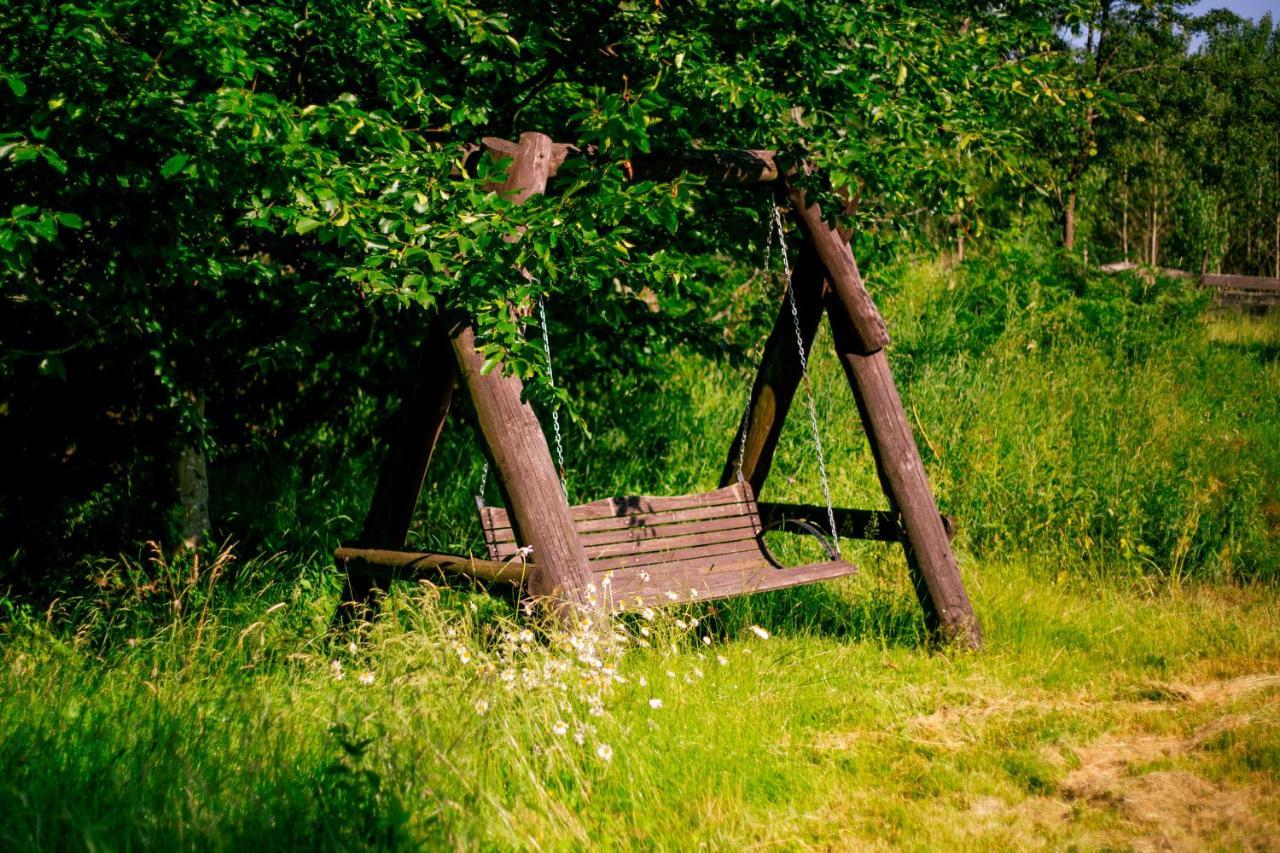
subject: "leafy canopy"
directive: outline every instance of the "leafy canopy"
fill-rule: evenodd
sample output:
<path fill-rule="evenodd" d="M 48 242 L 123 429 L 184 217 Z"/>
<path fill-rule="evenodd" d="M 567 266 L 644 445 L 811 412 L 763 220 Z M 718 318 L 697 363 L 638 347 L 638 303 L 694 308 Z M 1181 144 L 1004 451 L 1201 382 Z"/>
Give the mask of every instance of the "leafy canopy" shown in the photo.
<path fill-rule="evenodd" d="M 859 249 L 873 248 L 912 208 L 947 213 L 970 199 L 975 173 L 1019 169 L 1022 107 L 1065 86 L 1053 28 L 1072 13 L 1065 3 L 837 2 L 724 0 L 560 3 L 494 0 L 238 2 L 223 0 L 82 0 L 64 3 L 17 0 L 0 12 L 0 259 L 5 301 L 23 316 L 3 333 L 23 337 L 23 352 L 37 354 L 127 340 L 150 352 L 163 406 L 188 414 L 229 360 L 273 347 L 279 359 L 306 358 L 320 331 L 341 323 L 363 299 L 380 305 L 463 310 L 475 318 L 489 354 L 528 379 L 544 373 L 541 349 L 527 344 L 506 306 L 528 309 L 540 293 L 562 297 L 616 320 L 620 303 L 644 297 L 671 306 L 715 288 L 692 279 L 708 257 L 749 256 L 763 235 L 758 201 L 712 198 L 693 180 L 630 183 L 615 163 L 637 151 L 691 146 L 805 148 L 858 200 Z M 601 159 L 567 170 L 549 195 L 517 208 L 484 189 L 498 164 L 457 178 L 461 142 L 529 129 L 599 148 Z M 695 211 L 715 228 L 690 223 Z"/>

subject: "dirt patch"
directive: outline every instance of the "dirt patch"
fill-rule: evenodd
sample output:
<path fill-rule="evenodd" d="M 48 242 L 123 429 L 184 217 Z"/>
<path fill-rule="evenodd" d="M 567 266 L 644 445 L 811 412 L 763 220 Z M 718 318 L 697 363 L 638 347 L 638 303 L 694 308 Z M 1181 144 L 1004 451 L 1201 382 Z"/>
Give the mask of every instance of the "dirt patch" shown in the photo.
<path fill-rule="evenodd" d="M 1230 679 L 1210 681 L 1197 684 L 1181 684 L 1176 686 L 1194 702 L 1212 702 L 1217 703 L 1228 702 L 1259 690 L 1280 687 L 1280 674 L 1253 674 Z"/>
<path fill-rule="evenodd" d="M 1182 752 L 1185 743 L 1180 739 L 1150 736 L 1123 737 L 1108 737 L 1076 751 L 1080 762 L 1079 768 L 1069 773 L 1060 785 L 1061 792 L 1072 799 L 1092 799 L 1115 798 L 1120 783 L 1128 774 L 1132 765 L 1147 763 Z"/>
<path fill-rule="evenodd" d="M 1045 747 L 1044 760 L 1066 773 L 1053 793 L 1009 802 L 996 797 L 979 797 L 970 804 L 970 818 L 979 825 L 1001 820 L 1032 823 L 1046 828 L 1093 814 L 1116 832 L 1109 839 L 1095 838 L 1102 846 L 1130 847 L 1141 850 L 1186 850 L 1216 847 L 1280 851 L 1280 816 L 1274 784 L 1218 783 L 1199 774 L 1201 750 L 1215 738 L 1253 723 L 1257 717 L 1232 706 L 1260 691 L 1280 689 L 1280 674 L 1262 673 L 1227 679 L 1149 685 L 1134 701 L 1107 700 L 1085 695 L 1001 698 L 945 707 L 909 722 L 906 731 L 912 740 L 955 750 L 981 741 L 992 726 L 1001 726 L 1023 714 L 1121 712 L 1132 721 L 1143 719 L 1143 714 L 1195 709 L 1198 717 L 1207 711 L 1213 715 L 1188 736 L 1140 732 L 1112 733 L 1075 749 Z"/>
<path fill-rule="evenodd" d="M 1108 736 L 1075 751 L 1080 765 L 1063 779 L 1059 790 L 1066 799 L 1087 801 L 1092 806 L 1116 811 L 1131 826 L 1127 841 L 1139 850 L 1190 850 L 1212 845 L 1254 850 L 1280 850 L 1280 817 L 1269 811 L 1275 804 L 1257 785 L 1222 785 L 1187 770 L 1160 769 L 1142 772 L 1141 765 L 1184 756 L 1225 732 L 1244 727 L 1254 719 L 1246 714 L 1229 714 L 1213 718 L 1188 737 L 1144 735 Z M 1169 693 L 1195 703 L 1226 704 L 1253 692 L 1280 686 L 1280 675 L 1253 675 L 1227 680 L 1175 686 Z"/>

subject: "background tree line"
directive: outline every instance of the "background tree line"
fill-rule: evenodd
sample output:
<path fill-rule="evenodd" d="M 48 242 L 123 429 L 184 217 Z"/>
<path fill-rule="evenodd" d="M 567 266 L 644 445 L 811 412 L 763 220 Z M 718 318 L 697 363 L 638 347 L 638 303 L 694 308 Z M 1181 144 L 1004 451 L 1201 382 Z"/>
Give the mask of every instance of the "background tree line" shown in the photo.
<path fill-rule="evenodd" d="M 1062 209 L 1064 247 L 1083 250 L 1099 261 L 1125 260 L 1192 271 L 1280 276 L 1280 33 L 1269 15 L 1254 23 L 1223 9 L 1192 17 L 1181 10 L 1185 3 L 1156 4 L 1099 2 L 1085 28 L 1077 69 L 1094 88 L 1076 111 L 1049 116 L 1068 119 L 1066 126 L 1050 124 L 1043 129 L 1050 144 L 1056 129 L 1060 155 L 1043 166 L 1060 175 L 1054 194 Z"/>

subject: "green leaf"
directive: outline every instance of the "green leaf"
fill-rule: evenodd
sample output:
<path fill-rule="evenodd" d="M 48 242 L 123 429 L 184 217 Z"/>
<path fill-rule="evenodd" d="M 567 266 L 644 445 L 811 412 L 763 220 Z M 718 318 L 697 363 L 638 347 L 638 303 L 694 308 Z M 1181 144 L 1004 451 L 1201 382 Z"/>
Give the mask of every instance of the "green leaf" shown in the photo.
<path fill-rule="evenodd" d="M 25 83 L 20 75 L 11 75 L 6 77 L 6 82 L 9 88 L 16 97 L 20 98 L 24 96 L 28 90 Z"/>
<path fill-rule="evenodd" d="M 68 170 L 68 166 L 58 153 L 52 149 L 47 147 L 41 147 L 40 153 L 44 160 L 54 169 L 61 174 L 66 174 Z"/>
<path fill-rule="evenodd" d="M 295 224 L 295 230 L 297 234 L 303 235 L 311 232 L 322 225 L 322 221 L 309 217 L 304 216 L 297 220 Z"/>
<path fill-rule="evenodd" d="M 62 226 L 72 229 L 79 229 L 83 227 L 83 221 L 81 217 L 74 213 L 62 212 L 55 215 L 57 220 Z"/>
<path fill-rule="evenodd" d="M 172 156 L 161 166 L 161 174 L 163 178 L 171 178 L 183 169 L 190 159 L 190 155 L 181 153 Z"/>

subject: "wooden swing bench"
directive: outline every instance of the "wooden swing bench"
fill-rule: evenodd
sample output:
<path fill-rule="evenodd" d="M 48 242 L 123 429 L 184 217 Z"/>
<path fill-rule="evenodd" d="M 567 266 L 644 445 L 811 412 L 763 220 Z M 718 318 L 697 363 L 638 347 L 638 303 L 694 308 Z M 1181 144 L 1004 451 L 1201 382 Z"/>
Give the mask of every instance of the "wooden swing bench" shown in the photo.
<path fill-rule="evenodd" d="M 586 553 L 597 597 L 611 612 L 729 597 L 834 579 L 857 572 L 856 566 L 839 558 L 837 550 L 815 525 L 802 518 L 778 517 L 766 525 L 748 484 L 741 482 L 710 492 L 671 497 L 642 496 L 606 499 L 569 508 L 574 527 Z M 337 555 L 349 570 L 376 572 L 383 580 L 440 571 L 463 574 L 491 582 L 521 584 L 536 568 L 536 554 L 525 559 L 507 510 L 480 505 L 480 516 L 489 560 L 477 560 L 453 555 L 345 548 Z M 815 536 L 827 552 L 828 560 L 790 568 L 783 566 L 768 549 L 763 535 L 787 527 Z"/>
<path fill-rule="evenodd" d="M 773 207 L 777 237 L 788 281 L 785 299 L 766 344 L 748 405 L 716 490 L 684 496 L 611 498 L 571 507 L 544 434 L 517 377 L 487 368 L 471 319 L 442 309 L 433 316 L 414 368 L 414 382 L 395 424 L 357 547 L 340 547 L 334 556 L 347 579 L 336 622 L 369 613 L 374 587 L 397 579 L 443 573 L 523 587 L 532 595 L 575 606 L 614 611 L 735 596 L 839 578 L 857 570 L 839 554 L 839 536 L 901 542 L 929 630 L 946 639 L 977 648 L 982 638 L 950 546 L 950 525 L 939 513 L 884 351 L 889 336 L 860 276 L 846 238 L 789 177 L 810 167 L 779 162 L 772 152 L 740 151 L 661 155 L 622 163 L 628 177 L 661 179 L 694 171 L 713 181 L 781 185 L 805 237 L 796 270 L 789 269 L 778 206 Z M 464 388 L 509 510 L 479 505 L 487 559 L 406 550 L 404 546 L 432 452 L 447 417 L 455 388 Z M 806 368 L 807 354 L 824 313 L 830 322 L 833 343 L 853 393 L 891 511 L 833 508 Z M 804 384 L 826 507 L 758 502 L 793 395 Z M 474 155 L 510 160 L 506 184 L 491 186 L 517 203 L 543 190 L 566 158 L 584 153 L 539 133 L 525 133 L 517 143 L 487 138 Z M 828 559 L 790 568 L 782 566 L 765 544 L 765 533 L 788 529 L 817 536 Z M 541 323 L 550 373 L 545 315 Z"/>

